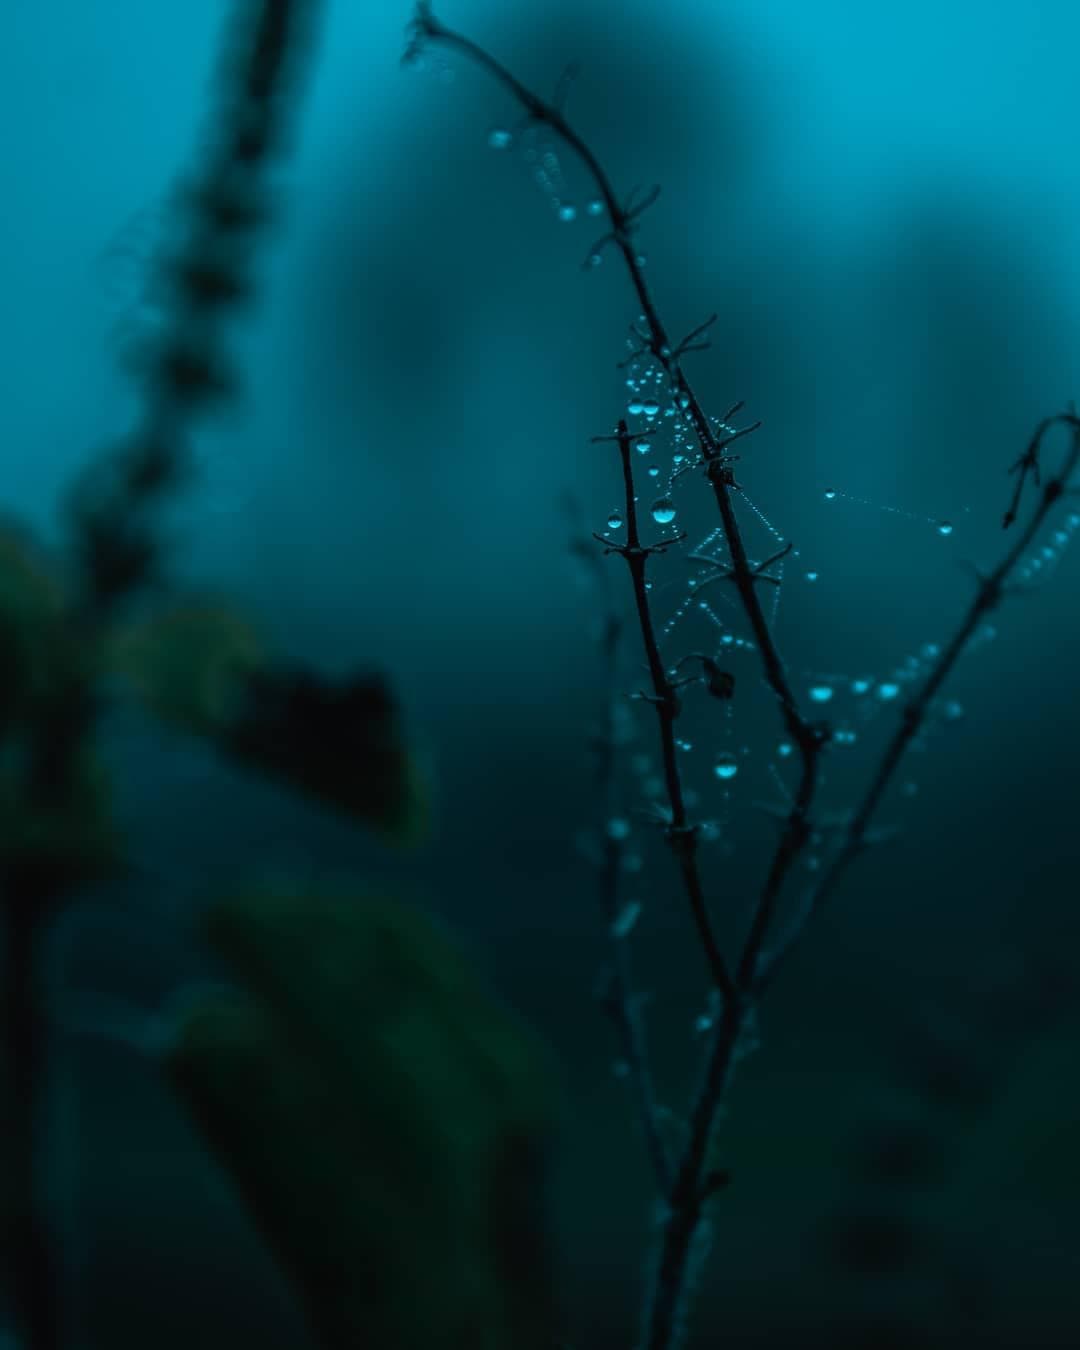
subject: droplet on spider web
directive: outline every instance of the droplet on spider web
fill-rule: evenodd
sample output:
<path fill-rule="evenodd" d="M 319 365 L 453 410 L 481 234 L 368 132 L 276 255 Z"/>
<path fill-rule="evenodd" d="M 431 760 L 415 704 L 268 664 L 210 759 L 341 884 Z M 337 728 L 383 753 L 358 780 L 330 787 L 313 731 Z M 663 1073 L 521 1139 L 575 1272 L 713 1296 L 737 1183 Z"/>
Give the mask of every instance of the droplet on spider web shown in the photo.
<path fill-rule="evenodd" d="M 658 466 L 652 465 L 647 470 L 649 477 L 655 478 L 659 476 L 660 470 Z"/>
<path fill-rule="evenodd" d="M 626 903 L 612 924 L 611 929 L 612 936 L 618 939 L 625 939 L 635 926 L 641 913 L 641 904 L 635 901 Z"/>
<path fill-rule="evenodd" d="M 602 200 L 598 199 L 593 199 L 588 204 L 587 211 L 590 216 L 598 216 L 602 214 L 604 209 Z"/>
<path fill-rule="evenodd" d="M 491 149 L 508 149 L 512 145 L 513 139 L 512 134 L 504 128 L 499 127 L 491 130 L 488 137 L 488 144 Z"/>
<path fill-rule="evenodd" d="M 892 682 L 884 682 L 878 685 L 877 692 L 877 696 L 884 701 L 889 701 L 895 698 L 900 692 L 900 687 L 898 683 Z"/>
<path fill-rule="evenodd" d="M 829 488 L 824 491 L 824 500 L 831 501 L 837 498 L 837 490 Z"/>
<path fill-rule="evenodd" d="M 651 512 L 653 519 L 659 524 L 668 524 L 675 518 L 676 512 L 674 504 L 670 498 L 665 496 L 657 499 L 652 505 Z"/>
<path fill-rule="evenodd" d="M 638 416 L 642 414 L 644 406 L 641 401 L 636 399 L 631 401 L 627 404 L 627 413 L 633 416 Z"/>
<path fill-rule="evenodd" d="M 659 411 L 659 404 L 654 401 L 650 401 L 643 404 L 643 411 L 645 416 L 650 419 L 655 417 Z"/>
<path fill-rule="evenodd" d="M 644 455 L 651 449 L 651 442 L 646 439 L 640 439 L 635 442 L 635 448 L 637 452 Z"/>
<path fill-rule="evenodd" d="M 937 531 L 939 535 L 946 536 L 950 535 L 953 531 L 953 524 L 945 519 L 937 523 Z"/>
<path fill-rule="evenodd" d="M 617 511 L 612 511 L 607 519 L 607 526 L 609 530 L 617 530 L 621 528 L 623 524 L 623 519 L 621 514 Z"/>
<path fill-rule="evenodd" d="M 717 754 L 714 764 L 714 773 L 716 777 L 724 781 L 732 779 L 738 773 L 738 763 L 735 755 L 727 751 L 722 751 Z"/>
<path fill-rule="evenodd" d="M 571 222 L 576 219 L 577 214 L 577 210 L 575 206 L 568 203 L 564 203 L 558 207 L 557 215 L 559 220 L 563 222 Z"/>
<path fill-rule="evenodd" d="M 809 692 L 811 700 L 818 703 L 823 703 L 832 699 L 834 693 L 833 686 L 826 684 L 818 684 L 811 687 Z"/>

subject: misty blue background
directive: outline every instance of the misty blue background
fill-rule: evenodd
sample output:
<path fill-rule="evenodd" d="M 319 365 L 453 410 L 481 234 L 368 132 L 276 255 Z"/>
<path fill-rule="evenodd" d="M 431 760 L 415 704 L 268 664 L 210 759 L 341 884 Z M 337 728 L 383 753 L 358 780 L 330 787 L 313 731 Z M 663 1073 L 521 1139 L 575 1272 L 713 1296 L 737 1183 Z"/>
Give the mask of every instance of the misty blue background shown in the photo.
<path fill-rule="evenodd" d="M 585 743 L 600 700 L 595 595 L 568 554 L 567 490 L 596 530 L 619 499 L 612 451 L 588 444 L 622 412 L 624 339 L 637 306 L 612 253 L 590 274 L 579 267 L 602 228 L 587 218 L 560 224 L 519 157 L 485 144 L 517 112 L 484 75 L 449 57 L 450 72 L 399 69 L 407 4 L 349 5 L 329 4 L 282 188 L 282 224 L 262 254 L 259 310 L 235 332 L 245 395 L 198 435 L 203 482 L 172 515 L 179 577 L 242 601 L 281 651 L 335 672 L 370 662 L 391 676 L 434 789 L 435 837 L 416 855 L 396 855 L 190 747 L 120 722 L 110 742 L 129 785 L 124 811 L 146 883 L 100 897 L 57 935 L 57 981 L 150 1007 L 203 968 L 187 929 L 201 892 L 254 869 L 362 878 L 428 905 L 453 922 L 503 993 L 548 1034 L 566 1064 L 570 1121 L 558 1185 L 575 1346 L 625 1343 L 649 1212 L 642 1157 L 592 984 L 602 951 L 591 873 L 577 841 L 596 816 Z M 706 407 L 764 420 L 737 469 L 749 496 L 801 554 L 781 595 L 776 629 L 801 694 L 820 677 L 884 677 L 954 626 L 972 589 L 964 561 L 995 561 L 1013 462 L 1038 419 L 1080 395 L 1080 136 L 1075 111 L 1076 7 L 996 4 L 588 3 L 445 3 L 439 12 L 546 94 L 569 60 L 582 62 L 567 108 L 620 189 L 663 183 L 639 235 L 658 308 L 676 338 L 718 310 L 712 350 L 686 360 Z M 740 1347 L 896 1313 L 946 1338 L 979 1311 L 986 1344 L 1074 1344 L 1077 1174 L 1074 1012 L 1029 1038 L 989 1027 L 997 990 L 1071 980 L 1075 938 L 1080 564 L 1074 544 L 1045 585 L 1007 604 L 950 688 L 965 716 L 932 728 L 881 815 L 905 833 L 853 870 L 828 919 L 776 993 L 732 1104 L 730 1163 L 737 1182 L 719 1207 L 716 1254 L 703 1286 L 698 1333 L 724 1327 Z M 225 5 L 15 1 L 0 54 L 0 145 L 4 507 L 52 530 L 58 496 L 87 456 L 125 428 L 135 394 L 121 367 L 126 343 L 155 322 L 146 266 L 178 172 L 194 163 Z M 66 1231 L 72 1321 L 90 1345 L 132 1340 L 297 1344 L 302 1334 L 287 1293 L 147 1061 L 99 1036 L 67 1032 L 57 1087 L 57 1203 Z M 895 1285 L 848 1283 L 819 1253 L 818 1223 L 850 1194 L 849 1137 L 874 1112 L 919 1112 L 897 1050 L 928 1031 L 996 1064 L 992 1105 L 975 1119 L 938 1121 L 955 1164 L 924 1208 L 938 1272 Z M 722 927 L 734 939 L 760 876 L 773 825 L 752 803 L 778 800 L 775 724 L 749 652 L 731 653 L 740 693 L 732 726 L 698 697 L 687 710 L 686 780 L 726 831 L 705 862 Z M 632 813 L 644 867 L 627 884 L 644 906 L 638 959 L 667 1099 L 677 1107 L 691 1075 L 703 966 L 662 845 Z M 845 687 L 825 711 L 860 731 L 831 757 L 823 805 L 848 806 L 888 725 L 887 709 L 864 724 Z M 697 543 L 712 525 L 708 501 L 691 475 L 679 481 L 677 521 Z M 658 569 L 654 599 L 662 621 L 685 599 L 689 564 L 675 553 Z M 671 634 L 671 657 L 716 643 L 717 630 L 692 609 Z M 726 803 L 709 774 L 712 753 L 749 747 Z M 566 194 L 581 208 L 592 193 L 565 155 Z M 768 533 L 743 511 L 756 556 L 773 551 Z M 626 647 L 625 688 L 640 680 L 637 647 Z M 627 753 L 651 753 L 649 721 Z"/>

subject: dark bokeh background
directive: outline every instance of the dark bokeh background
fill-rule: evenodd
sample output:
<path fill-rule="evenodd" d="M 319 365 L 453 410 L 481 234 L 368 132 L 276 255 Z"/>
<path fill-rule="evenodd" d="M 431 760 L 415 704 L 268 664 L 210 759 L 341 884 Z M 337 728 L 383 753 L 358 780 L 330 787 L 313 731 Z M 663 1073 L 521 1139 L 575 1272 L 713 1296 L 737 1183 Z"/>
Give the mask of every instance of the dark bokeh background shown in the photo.
<path fill-rule="evenodd" d="M 596 822 L 586 741 L 600 706 L 596 595 L 568 554 L 567 490 L 596 530 L 619 498 L 611 452 L 588 444 L 623 411 L 625 335 L 637 310 L 613 254 L 589 274 L 579 268 L 598 229 L 577 166 L 559 157 L 578 220 L 560 223 L 520 154 L 485 145 L 517 113 L 487 79 L 460 63 L 399 70 L 406 5 L 330 5 L 258 317 L 241 335 L 247 395 L 200 438 L 204 481 L 173 518 L 182 573 L 242 600 L 282 650 L 332 671 L 371 662 L 392 676 L 435 789 L 436 835 L 417 855 L 397 856 L 186 745 L 124 722 L 110 732 L 143 882 L 95 897 L 56 935 L 55 976 L 67 1020 L 56 1083 L 56 1206 L 65 1236 L 72 1337 L 82 1346 L 304 1344 L 291 1296 L 146 1058 L 108 1035 L 204 970 L 189 921 L 210 887 L 253 870 L 363 877 L 450 919 L 508 999 L 546 1032 L 565 1063 L 569 1109 L 556 1195 L 574 1349 L 629 1344 L 650 1217 L 644 1160 L 592 983 L 603 952 L 591 872 L 579 836 Z M 859 736 L 831 756 L 824 805 L 847 807 L 890 721 L 887 707 L 864 719 L 850 677 L 889 675 L 950 632 L 972 590 L 966 562 L 996 559 L 1013 461 L 1037 419 L 1078 395 L 1080 159 L 1071 57 L 1080 31 L 1073 5 L 743 3 L 487 4 L 445 4 L 443 14 L 545 92 L 571 59 L 583 65 L 568 107 L 620 186 L 664 184 L 639 236 L 659 307 L 674 335 L 718 311 L 713 347 L 687 367 L 713 412 L 741 398 L 763 423 L 738 470 L 750 500 L 797 547 L 777 609 L 777 631 L 800 690 L 829 676 L 838 690 L 827 711 Z M 731 1103 L 729 1159 L 735 1182 L 718 1207 L 715 1255 L 702 1282 L 693 1345 L 900 1344 L 1067 1346 L 1080 1338 L 1076 938 L 1079 572 L 1072 545 L 1002 610 L 949 689 L 964 715 L 935 721 L 882 814 L 904 832 L 863 861 L 772 999 Z M 223 6 L 54 3 L 16 6 L 0 53 L 2 222 L 4 505 L 45 525 L 76 466 L 126 422 L 131 395 L 119 358 L 156 317 L 145 264 L 199 127 Z M 740 692 L 732 723 L 698 699 L 687 715 L 686 778 L 719 828 L 706 867 L 725 932 L 737 936 L 774 828 L 754 803 L 782 801 L 776 729 L 749 651 L 731 652 Z M 640 777 L 627 768 L 627 804 L 642 862 L 626 893 L 644 904 L 638 957 L 664 1098 L 678 1111 L 692 1077 L 703 969 L 667 858 L 644 817 Z M 864 1180 L 874 1127 L 917 1136 L 891 1182 Z M 656 576 L 656 614 L 666 622 L 686 600 L 690 563 L 674 552 Z M 669 635 L 671 657 L 718 643 L 719 630 L 691 606 Z M 697 480 L 680 479 L 677 522 L 699 543 L 712 523 Z M 709 772 L 714 752 L 748 749 L 725 802 Z M 747 537 L 764 557 L 773 537 L 747 508 Z M 644 718 L 626 758 L 655 752 Z M 741 636 L 739 614 L 715 600 L 722 625 Z M 624 684 L 636 687 L 638 651 L 627 647 Z M 69 992 L 116 994 L 118 1011 Z"/>

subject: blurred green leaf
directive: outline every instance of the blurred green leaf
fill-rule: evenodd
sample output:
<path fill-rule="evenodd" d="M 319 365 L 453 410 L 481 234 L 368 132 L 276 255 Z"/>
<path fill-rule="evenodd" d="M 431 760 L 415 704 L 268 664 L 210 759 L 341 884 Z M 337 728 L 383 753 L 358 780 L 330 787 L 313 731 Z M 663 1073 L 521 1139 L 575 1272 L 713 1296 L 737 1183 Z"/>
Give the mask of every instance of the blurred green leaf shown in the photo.
<path fill-rule="evenodd" d="M 109 665 L 161 720 L 213 740 L 225 754 L 377 829 L 389 842 L 411 844 L 423 836 L 427 826 L 426 792 L 415 762 L 404 745 L 395 703 L 385 682 L 376 675 L 355 675 L 336 682 L 303 670 L 270 667 L 252 627 L 233 610 L 220 604 L 189 602 L 123 627 L 110 642 Z"/>
<path fill-rule="evenodd" d="M 401 736 L 396 704 L 385 681 L 377 675 L 355 675 L 336 682 L 303 670 L 266 670 L 255 672 L 247 684 L 245 699 L 222 742 L 231 753 L 243 761 L 288 782 L 324 803 L 374 827 L 390 842 L 409 844 L 421 838 L 427 827 L 427 801 L 421 778 Z"/>
<path fill-rule="evenodd" d="M 391 902 L 262 892 L 235 897 L 213 907 L 207 925 L 210 941 L 238 976 L 244 993 L 208 1000 L 188 1014 L 167 1061 L 171 1076 L 283 1266 L 292 1276 L 323 1346 L 354 1350 L 549 1350 L 554 1338 L 552 1259 L 544 1213 L 546 1166 L 557 1115 L 556 1073 L 544 1048 L 483 990 L 449 939 L 426 916 Z"/>
<path fill-rule="evenodd" d="M 123 678 L 153 713 L 163 721 L 201 735 L 219 739 L 226 735 L 235 708 L 242 698 L 247 678 L 266 661 L 254 629 L 236 612 L 222 603 L 187 601 L 125 625 L 115 633 L 109 645 L 108 667 Z"/>

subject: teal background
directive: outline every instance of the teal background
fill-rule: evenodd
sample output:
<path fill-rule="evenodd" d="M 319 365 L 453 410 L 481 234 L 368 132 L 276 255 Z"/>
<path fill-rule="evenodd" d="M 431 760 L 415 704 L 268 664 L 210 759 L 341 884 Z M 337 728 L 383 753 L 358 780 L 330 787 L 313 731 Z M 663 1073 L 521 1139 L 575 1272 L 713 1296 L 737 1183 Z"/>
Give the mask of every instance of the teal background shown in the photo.
<path fill-rule="evenodd" d="M 595 597 L 567 552 L 566 490 L 600 530 L 620 488 L 610 450 L 589 445 L 622 411 L 624 340 L 636 308 L 614 257 L 583 273 L 596 222 L 559 223 L 518 157 L 485 144 L 515 113 L 484 75 L 450 58 L 452 75 L 399 69 L 406 5 L 329 5 L 253 319 L 236 330 L 245 393 L 198 437 L 203 480 L 171 517 L 179 576 L 242 601 L 281 651 L 332 671 L 370 662 L 391 676 L 434 786 L 436 833 L 416 855 L 396 855 L 191 747 L 119 718 L 108 732 L 141 881 L 95 895 L 55 934 L 55 977 L 65 1015 L 56 1080 L 56 1193 L 73 1345 L 303 1344 L 290 1296 L 147 1058 L 111 1036 L 207 969 L 189 931 L 202 894 L 252 870 L 360 878 L 424 903 L 452 921 L 503 994 L 546 1033 L 567 1068 L 569 1119 L 556 1187 L 573 1347 L 628 1345 L 650 1209 L 642 1154 L 592 983 L 603 952 L 591 871 L 575 840 L 596 818 L 585 743 L 600 699 Z M 986 4 L 600 3 L 445 4 L 439 12 L 546 93 L 569 60 L 583 65 L 567 106 L 620 188 L 663 183 L 639 235 L 660 311 L 676 336 L 718 310 L 712 350 L 687 359 L 695 386 L 715 413 L 741 398 L 762 422 L 738 470 L 748 494 L 821 578 L 784 587 L 776 629 L 797 682 L 888 672 L 952 629 L 972 589 L 964 562 L 996 559 L 1012 463 L 1039 418 L 1078 396 L 1080 156 L 1074 105 L 1075 6 Z M 995 616 L 998 637 L 967 656 L 950 690 L 965 716 L 932 729 L 881 817 L 905 832 L 861 863 L 765 1012 L 761 1052 L 747 1063 L 730 1108 L 730 1170 L 691 1345 L 831 1344 L 908 1324 L 918 1344 L 1069 1345 L 1078 1337 L 1076 1002 L 1078 567 L 1074 542 L 1048 581 Z M 155 322 L 147 263 L 176 176 L 199 145 L 223 5 L 8 1 L 0 137 L 4 507 L 51 529 L 58 495 L 87 456 L 125 428 L 134 395 L 121 367 L 126 343 Z M 749 653 L 732 654 L 740 694 L 732 728 L 699 698 L 687 710 L 687 780 L 728 831 L 705 865 L 723 929 L 737 937 L 774 834 L 755 801 L 776 801 L 773 718 Z M 878 1203 L 855 1180 L 854 1143 L 868 1118 L 923 1119 L 946 1158 L 936 1185 L 903 1195 L 926 1244 L 904 1275 L 876 1280 L 841 1270 L 821 1236 L 831 1217 Z M 664 1097 L 677 1109 L 695 1069 L 692 1023 L 702 1004 L 702 965 L 661 841 L 632 814 L 645 866 L 627 885 L 644 906 L 637 955 Z M 849 806 L 888 725 L 888 709 L 864 725 L 846 692 L 827 710 L 859 727 L 859 742 L 832 757 L 823 804 Z M 977 1109 L 946 1106 L 919 1089 L 929 1041 L 983 1072 L 990 1086 Z M 656 576 L 656 614 L 666 620 L 685 596 L 686 559 L 671 555 Z M 708 769 L 729 734 L 751 750 L 724 804 Z M 681 479 L 678 522 L 702 539 L 712 518 L 696 483 Z M 694 612 L 672 633 L 672 657 L 715 641 L 717 631 Z M 564 156 L 569 196 L 582 206 L 589 188 Z M 637 688 L 639 654 L 629 645 L 623 683 Z M 1055 986 L 1041 1018 L 1015 1012 Z M 651 753 L 647 719 L 629 753 Z"/>

